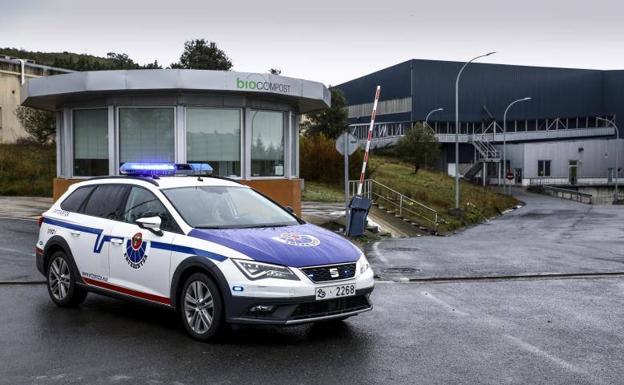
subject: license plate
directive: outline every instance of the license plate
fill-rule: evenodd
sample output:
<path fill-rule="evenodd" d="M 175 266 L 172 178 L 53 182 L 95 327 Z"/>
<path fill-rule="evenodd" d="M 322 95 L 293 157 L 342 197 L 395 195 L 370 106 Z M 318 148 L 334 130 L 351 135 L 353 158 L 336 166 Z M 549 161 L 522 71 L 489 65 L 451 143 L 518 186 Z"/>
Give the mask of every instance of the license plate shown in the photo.
<path fill-rule="evenodd" d="M 332 286 L 328 286 L 322 287 L 316 289 L 316 300 L 323 300 L 351 296 L 355 295 L 356 291 L 355 288 L 355 284 L 351 283 L 349 284 L 344 284 Z"/>

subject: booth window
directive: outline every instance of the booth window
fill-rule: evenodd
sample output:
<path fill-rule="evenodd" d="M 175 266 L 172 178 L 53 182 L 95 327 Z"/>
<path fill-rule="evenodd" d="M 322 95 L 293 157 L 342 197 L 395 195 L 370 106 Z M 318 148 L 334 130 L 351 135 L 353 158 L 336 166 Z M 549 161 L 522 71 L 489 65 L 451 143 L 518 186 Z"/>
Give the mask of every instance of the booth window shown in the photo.
<path fill-rule="evenodd" d="M 208 163 L 213 169 L 213 173 L 220 176 L 240 176 L 241 154 L 241 110 L 235 109 L 187 108 L 186 113 L 186 123 L 187 163 Z"/>
<path fill-rule="evenodd" d="M 73 157 L 73 176 L 89 176 L 108 175 L 109 171 L 108 158 L 108 113 L 107 109 L 84 109 L 84 110 L 73 110 L 73 142 L 74 146 Z"/>
<path fill-rule="evenodd" d="M 284 176 L 284 118 L 283 113 L 270 111 L 251 111 L 252 142 L 251 145 L 251 177 L 270 176 Z"/>
<path fill-rule="evenodd" d="M 119 108 L 120 163 L 126 162 L 174 162 L 174 108 Z"/>

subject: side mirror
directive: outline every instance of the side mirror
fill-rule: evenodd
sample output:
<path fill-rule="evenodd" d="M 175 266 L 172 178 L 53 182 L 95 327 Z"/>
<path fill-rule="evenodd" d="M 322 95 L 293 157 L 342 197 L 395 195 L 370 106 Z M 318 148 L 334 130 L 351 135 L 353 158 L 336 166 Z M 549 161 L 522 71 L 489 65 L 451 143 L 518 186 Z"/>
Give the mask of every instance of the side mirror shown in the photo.
<path fill-rule="evenodd" d="M 149 217 L 143 217 L 136 220 L 136 224 L 141 228 L 146 229 L 152 232 L 157 235 L 162 235 L 161 226 L 162 221 L 160 217 L 156 216 L 151 216 Z"/>

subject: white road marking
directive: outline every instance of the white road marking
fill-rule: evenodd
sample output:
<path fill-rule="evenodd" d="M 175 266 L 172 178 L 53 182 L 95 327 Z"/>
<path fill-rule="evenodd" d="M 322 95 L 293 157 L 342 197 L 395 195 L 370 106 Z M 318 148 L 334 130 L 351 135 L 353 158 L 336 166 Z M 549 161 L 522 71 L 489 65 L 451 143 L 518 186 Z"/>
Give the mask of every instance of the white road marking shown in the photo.
<path fill-rule="evenodd" d="M 31 221 L 36 221 L 38 220 L 38 216 L 37 218 L 19 217 L 4 216 L 0 216 L 0 219 L 9 219 L 14 220 Z"/>
<path fill-rule="evenodd" d="M 524 350 L 539 356 L 545 358 L 563 368 L 569 371 L 579 374 L 588 374 L 586 371 L 580 368 L 543 350 L 516 337 L 506 334 L 505 337 Z"/>
<path fill-rule="evenodd" d="M 470 314 L 463 312 L 459 310 L 455 307 L 444 301 L 434 296 L 431 293 L 427 292 L 422 292 L 423 296 L 430 299 L 440 305 L 448 309 L 454 313 L 459 315 L 466 316 Z"/>
<path fill-rule="evenodd" d="M 378 242 L 373 243 L 372 247 L 375 258 L 379 260 L 386 265 L 390 264 L 388 262 L 388 261 L 379 251 L 378 245 L 380 241 L 376 241 Z"/>

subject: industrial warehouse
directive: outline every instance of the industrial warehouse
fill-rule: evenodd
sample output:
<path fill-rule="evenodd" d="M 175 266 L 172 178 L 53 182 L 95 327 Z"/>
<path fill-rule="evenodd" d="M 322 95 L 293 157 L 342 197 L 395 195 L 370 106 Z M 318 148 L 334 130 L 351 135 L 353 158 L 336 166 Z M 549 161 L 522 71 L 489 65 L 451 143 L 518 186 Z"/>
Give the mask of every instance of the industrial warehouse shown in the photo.
<path fill-rule="evenodd" d="M 455 105 L 455 84 L 464 63 L 460 62 L 425 60 L 409 60 L 337 86 L 347 98 L 350 129 L 360 140 L 366 138 L 375 87 L 381 85 L 381 93 L 373 135 L 372 148 L 391 145 L 401 137 L 407 128 L 418 122 L 432 129 L 443 148 L 443 156 L 437 167 L 455 175 L 455 141 L 459 142 L 459 174 L 465 178 L 485 184 L 500 184 L 508 176 L 511 184 L 529 185 L 612 186 L 616 180 L 616 170 L 622 177 L 622 167 L 618 159 L 624 159 L 624 151 L 617 135 L 617 116 L 624 116 L 624 70 L 610 71 L 472 63 L 464 69 L 459 82 L 459 130 L 456 138 Z M 502 167 L 504 158 L 507 168 Z"/>

